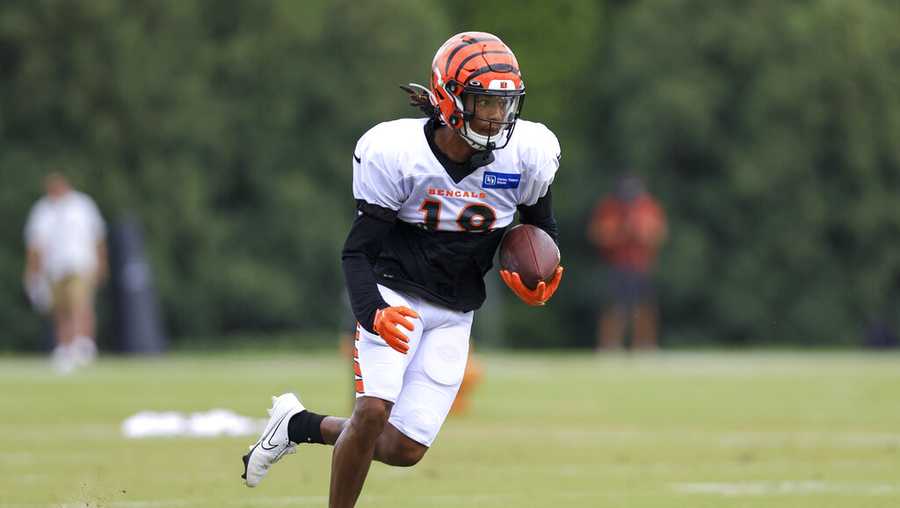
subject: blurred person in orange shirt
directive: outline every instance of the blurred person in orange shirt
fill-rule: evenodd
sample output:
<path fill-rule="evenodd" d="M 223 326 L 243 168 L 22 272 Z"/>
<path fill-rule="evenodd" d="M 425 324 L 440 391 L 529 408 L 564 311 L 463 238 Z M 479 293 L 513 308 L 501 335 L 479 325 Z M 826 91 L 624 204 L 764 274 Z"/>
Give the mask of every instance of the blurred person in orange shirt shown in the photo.
<path fill-rule="evenodd" d="M 107 273 L 107 258 L 105 238 L 105 223 L 95 203 L 88 195 L 74 190 L 62 172 L 52 172 L 45 177 L 46 194 L 32 207 L 25 226 L 26 264 L 23 276 L 23 285 L 35 309 L 52 315 L 56 345 L 52 357 L 55 370 L 64 374 L 93 361 L 96 356 L 94 298 L 96 289 Z"/>
<path fill-rule="evenodd" d="M 602 308 L 597 319 L 597 348 L 610 350 L 623 347 L 626 329 L 631 323 L 632 349 L 652 350 L 658 347 L 658 312 L 652 275 L 658 250 L 668 234 L 665 213 L 654 197 L 647 192 L 641 178 L 627 173 L 619 179 L 615 192 L 602 198 L 595 207 L 588 229 L 588 239 L 597 247 L 600 257 L 608 267 L 607 288 L 608 292 L 606 304 Z"/>

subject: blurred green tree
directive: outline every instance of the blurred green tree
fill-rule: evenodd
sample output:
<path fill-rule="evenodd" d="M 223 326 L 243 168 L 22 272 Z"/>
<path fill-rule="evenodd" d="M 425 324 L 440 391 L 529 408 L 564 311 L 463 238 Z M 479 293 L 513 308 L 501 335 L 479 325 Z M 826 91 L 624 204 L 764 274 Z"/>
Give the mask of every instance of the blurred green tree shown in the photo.
<path fill-rule="evenodd" d="M 492 329 L 516 345 L 587 345 L 591 342 L 597 280 L 589 276 L 595 258 L 583 235 L 589 209 L 623 167 L 644 174 L 669 211 L 673 236 L 661 259 L 665 345 L 692 341 L 824 343 L 854 342 L 865 319 L 898 315 L 900 209 L 896 197 L 900 175 L 900 67 L 899 4 L 877 0 L 853 3 L 824 0 L 806 2 L 594 1 L 462 3 L 404 2 L 201 0 L 101 0 L 86 2 L 9 0 L 0 5 L 0 226 L 0 348 L 34 347 L 40 324 L 21 297 L 22 225 L 47 169 L 65 167 L 77 185 L 94 196 L 111 222 L 131 212 L 141 219 L 170 331 L 175 337 L 216 336 L 233 332 L 334 329 L 342 316 L 339 252 L 353 213 L 350 155 L 357 137 L 377 122 L 415 114 L 396 84 L 427 81 L 433 50 L 455 31 L 480 30 L 497 33 L 516 51 L 528 86 L 524 117 L 547 124 L 559 137 L 565 154 L 554 192 L 567 277 L 552 306 L 537 311 L 520 305 L 500 287 L 493 288 L 500 322 Z"/>
<path fill-rule="evenodd" d="M 668 318 L 683 336 L 706 336 L 737 343 L 759 341 L 806 343 L 849 342 L 857 338 L 863 322 L 895 305 L 900 259 L 895 239 L 900 233 L 900 220 L 895 195 L 898 188 L 900 149 L 895 141 L 900 134 L 900 69 L 893 63 L 900 49 L 900 5 L 890 2 L 704 2 L 656 1 L 629 3 L 618 12 L 616 32 L 609 52 L 608 85 L 599 101 L 610 108 L 610 120 L 605 147 L 612 159 L 624 161 L 647 174 L 670 208 L 673 235 L 664 270 L 664 300 Z"/>
<path fill-rule="evenodd" d="M 0 103 L 2 139 L 3 210 L 8 218 L 0 230 L 0 279 L 7 290 L 0 293 L 0 320 L 9 325 L 2 344 L 13 347 L 33 346 L 39 323 L 27 310 L 18 287 L 22 252 L 21 229 L 30 204 L 39 196 L 41 176 L 52 167 L 66 167 L 77 185 L 96 197 L 110 221 L 132 211 L 142 219 L 169 326 L 175 336 L 215 335 L 241 330 L 322 329 L 339 321 L 341 281 L 338 252 L 352 216 L 350 161 L 354 140 L 376 121 L 407 112 L 406 100 L 396 85 L 419 75 L 446 31 L 442 16 L 434 16 L 429 6 L 390 1 L 364 5 L 348 2 L 157 1 L 109 2 L 9 2 L 0 7 Z"/>

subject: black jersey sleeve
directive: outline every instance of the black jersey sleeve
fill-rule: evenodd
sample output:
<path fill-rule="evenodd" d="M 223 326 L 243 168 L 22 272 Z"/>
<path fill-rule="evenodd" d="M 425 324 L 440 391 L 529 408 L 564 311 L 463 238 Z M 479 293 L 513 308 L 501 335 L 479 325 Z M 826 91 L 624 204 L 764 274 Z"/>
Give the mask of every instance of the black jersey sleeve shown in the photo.
<path fill-rule="evenodd" d="M 392 228 L 398 212 L 364 202 L 360 200 L 357 204 L 358 213 L 345 242 L 342 253 L 342 265 L 352 310 L 357 321 L 367 330 L 374 333 L 372 326 L 377 309 L 389 307 L 380 295 L 373 267 L 382 249 L 382 243 Z"/>
<path fill-rule="evenodd" d="M 558 226 L 552 208 L 552 201 L 550 188 L 546 194 L 537 200 L 535 204 L 530 206 L 522 205 L 518 205 L 519 218 L 521 223 L 530 224 L 538 227 L 543 230 L 558 244 Z"/>

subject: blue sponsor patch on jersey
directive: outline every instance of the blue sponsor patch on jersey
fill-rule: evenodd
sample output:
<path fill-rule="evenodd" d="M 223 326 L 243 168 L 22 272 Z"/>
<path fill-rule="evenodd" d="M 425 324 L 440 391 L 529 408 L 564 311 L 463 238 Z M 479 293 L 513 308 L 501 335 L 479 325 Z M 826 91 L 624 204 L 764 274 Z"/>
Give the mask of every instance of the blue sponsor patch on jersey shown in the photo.
<path fill-rule="evenodd" d="M 521 175 L 517 173 L 504 173 L 487 171 L 484 173 L 482 187 L 485 188 L 509 189 L 518 187 L 520 181 Z"/>

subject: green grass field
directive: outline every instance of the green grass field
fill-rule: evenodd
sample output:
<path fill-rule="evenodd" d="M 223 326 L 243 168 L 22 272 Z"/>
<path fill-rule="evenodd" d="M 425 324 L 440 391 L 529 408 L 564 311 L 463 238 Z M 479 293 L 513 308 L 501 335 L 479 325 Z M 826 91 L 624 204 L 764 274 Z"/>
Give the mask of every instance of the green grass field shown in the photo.
<path fill-rule="evenodd" d="M 668 353 L 638 357 L 491 353 L 481 356 L 486 377 L 475 393 L 470 414 L 449 419 L 432 450 L 417 467 L 404 469 L 374 464 L 360 502 L 360 507 L 686 507 L 845 508 L 900 506 L 900 356 L 895 354 L 781 353 Z M 349 365 L 335 354 L 290 352 L 266 357 L 234 353 L 214 356 L 181 355 L 155 360 L 104 359 L 97 365 L 68 378 L 55 377 L 44 359 L 0 357 L 0 507 L 113 507 L 134 508 L 326 506 L 330 447 L 304 446 L 278 464 L 258 489 L 248 489 L 240 483 L 240 456 L 254 438 L 166 438 L 127 440 L 119 429 L 124 418 L 141 410 L 201 411 L 219 407 L 262 418 L 271 395 L 294 389 L 314 411 L 345 415 L 350 403 Z"/>

